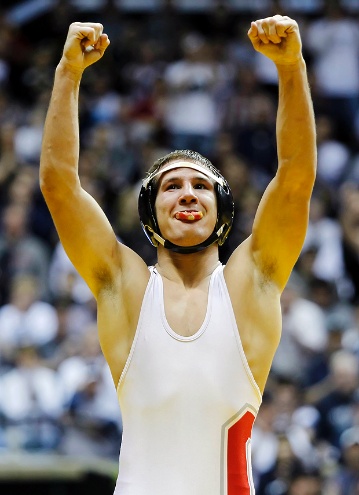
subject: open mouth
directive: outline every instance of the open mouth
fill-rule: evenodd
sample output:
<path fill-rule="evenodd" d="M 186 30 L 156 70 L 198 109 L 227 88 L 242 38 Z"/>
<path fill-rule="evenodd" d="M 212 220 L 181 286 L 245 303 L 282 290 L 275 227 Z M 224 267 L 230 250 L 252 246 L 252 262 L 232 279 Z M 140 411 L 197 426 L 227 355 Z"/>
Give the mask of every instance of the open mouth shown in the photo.
<path fill-rule="evenodd" d="M 186 211 L 180 211 L 175 214 L 175 218 L 179 220 L 192 221 L 200 220 L 203 216 L 203 213 L 200 211 L 188 210 L 184 210 Z"/>

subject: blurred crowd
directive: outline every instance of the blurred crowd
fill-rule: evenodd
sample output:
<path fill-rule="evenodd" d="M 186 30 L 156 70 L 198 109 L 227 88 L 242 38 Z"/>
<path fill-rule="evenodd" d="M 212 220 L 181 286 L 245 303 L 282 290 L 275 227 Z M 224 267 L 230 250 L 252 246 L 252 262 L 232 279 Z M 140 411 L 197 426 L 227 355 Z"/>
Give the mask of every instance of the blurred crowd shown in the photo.
<path fill-rule="evenodd" d="M 252 459 L 257 495 L 358 495 L 359 489 L 359 6 L 352 0 L 224 1 L 186 2 L 137 0 L 132 2 L 110 1 L 27 1 L 20 3 L 2 1 L 0 17 L 0 454 L 27 451 L 118 458 L 122 428 L 115 390 L 97 340 L 96 309 L 91 293 L 65 254 L 39 190 L 38 173 L 42 133 L 54 73 L 70 23 L 77 20 L 102 22 L 112 44 L 103 59 L 84 74 L 80 102 L 80 176 L 83 187 L 96 198 L 111 222 L 119 239 L 139 253 L 151 265 L 155 260 L 156 250 L 146 241 L 138 220 L 137 201 L 141 178 L 156 158 L 174 149 L 195 149 L 210 159 L 229 180 L 236 204 L 233 232 L 219 253 L 224 264 L 234 248 L 249 235 L 258 201 L 277 167 L 275 128 L 278 89 L 275 67 L 254 51 L 246 35 L 251 20 L 276 13 L 288 14 L 299 22 L 316 115 L 318 152 L 318 177 L 311 206 L 309 228 L 304 248 L 282 297 L 283 332 L 253 434 Z"/>

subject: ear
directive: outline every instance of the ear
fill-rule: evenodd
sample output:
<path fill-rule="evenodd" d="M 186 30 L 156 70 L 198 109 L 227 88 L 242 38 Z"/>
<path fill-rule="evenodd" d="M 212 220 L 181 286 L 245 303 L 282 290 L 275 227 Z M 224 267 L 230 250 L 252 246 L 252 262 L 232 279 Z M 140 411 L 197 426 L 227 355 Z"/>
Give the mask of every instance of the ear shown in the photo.
<path fill-rule="evenodd" d="M 148 228 L 148 227 L 160 235 L 160 231 L 157 222 L 156 214 L 155 209 L 155 204 L 157 192 L 157 184 L 149 183 L 146 188 L 143 185 L 141 188 L 138 201 L 138 209 L 141 225 L 146 235 L 152 244 L 157 247 L 158 243 L 155 239 L 152 233 Z"/>

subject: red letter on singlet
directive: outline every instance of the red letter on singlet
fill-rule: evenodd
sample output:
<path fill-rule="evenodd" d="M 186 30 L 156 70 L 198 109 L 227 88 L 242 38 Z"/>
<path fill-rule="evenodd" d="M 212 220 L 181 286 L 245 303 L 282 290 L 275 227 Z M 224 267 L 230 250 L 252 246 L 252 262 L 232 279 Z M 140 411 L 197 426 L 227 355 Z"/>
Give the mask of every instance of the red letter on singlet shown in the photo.
<path fill-rule="evenodd" d="M 227 455 L 227 481 L 228 495 L 249 495 L 253 494 L 252 483 L 251 463 L 247 456 L 247 443 L 251 437 L 251 433 L 255 417 L 250 411 L 246 411 L 228 430 Z"/>

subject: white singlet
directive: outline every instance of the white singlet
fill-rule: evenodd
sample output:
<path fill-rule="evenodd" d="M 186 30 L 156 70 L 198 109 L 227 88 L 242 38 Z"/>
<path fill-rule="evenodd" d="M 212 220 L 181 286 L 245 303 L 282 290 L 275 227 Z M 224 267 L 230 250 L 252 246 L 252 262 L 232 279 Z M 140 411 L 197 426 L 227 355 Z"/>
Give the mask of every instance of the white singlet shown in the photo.
<path fill-rule="evenodd" d="M 210 280 L 206 316 L 200 328 L 192 337 L 181 337 L 171 329 L 165 316 L 162 278 L 155 268 L 150 267 L 151 275 L 144 297 L 137 329 L 131 351 L 117 388 L 123 422 L 123 436 L 120 454 L 119 473 L 114 495 L 254 495 L 250 457 L 250 446 L 252 427 L 261 402 L 261 395 L 246 361 L 221 265 L 214 270 Z"/>

